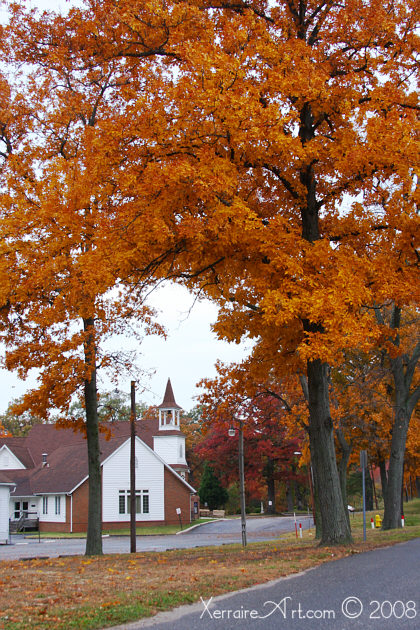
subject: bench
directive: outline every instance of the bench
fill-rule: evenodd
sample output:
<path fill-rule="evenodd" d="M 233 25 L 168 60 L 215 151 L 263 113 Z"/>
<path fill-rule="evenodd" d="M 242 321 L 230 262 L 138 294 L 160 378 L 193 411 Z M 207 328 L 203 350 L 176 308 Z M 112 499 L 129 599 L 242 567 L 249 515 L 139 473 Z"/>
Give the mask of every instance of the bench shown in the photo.
<path fill-rule="evenodd" d="M 224 518 L 225 516 L 225 510 L 213 510 L 212 515 L 217 518 Z"/>

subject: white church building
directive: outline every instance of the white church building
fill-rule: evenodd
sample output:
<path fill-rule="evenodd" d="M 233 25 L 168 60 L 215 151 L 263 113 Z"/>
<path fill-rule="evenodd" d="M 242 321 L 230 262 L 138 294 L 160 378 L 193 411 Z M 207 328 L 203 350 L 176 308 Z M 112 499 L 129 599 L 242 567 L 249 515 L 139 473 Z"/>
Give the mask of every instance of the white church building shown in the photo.
<path fill-rule="evenodd" d="M 9 521 L 16 525 L 26 519 L 39 519 L 40 531 L 82 532 L 87 530 L 89 476 L 86 440 L 82 434 L 71 429 L 58 429 L 54 424 L 36 424 L 25 437 L 0 437 L 0 543 L 8 539 Z M 171 383 L 169 378 L 162 404 L 136 423 L 136 521 L 138 526 L 145 525 L 179 523 L 179 510 L 183 523 L 189 522 L 198 516 L 198 498 L 195 490 L 188 482 L 188 466 L 185 456 L 185 436 L 182 431 L 181 408 L 175 401 Z M 102 478 L 102 517 L 104 530 L 130 526 L 130 422 L 114 422 L 105 425 L 111 436 L 108 440 L 103 433 L 100 438 Z"/>

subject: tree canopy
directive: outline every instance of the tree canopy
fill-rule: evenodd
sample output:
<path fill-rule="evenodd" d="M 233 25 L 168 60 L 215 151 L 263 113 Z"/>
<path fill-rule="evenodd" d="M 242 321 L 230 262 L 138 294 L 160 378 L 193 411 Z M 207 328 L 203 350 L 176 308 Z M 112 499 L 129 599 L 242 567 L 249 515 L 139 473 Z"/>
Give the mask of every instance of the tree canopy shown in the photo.
<path fill-rule="evenodd" d="M 101 351 L 101 339 L 122 329 L 124 322 L 140 318 L 150 331 L 157 330 L 142 297 L 148 283 L 170 276 L 214 300 L 221 308 L 215 329 L 220 337 L 237 341 L 247 336 L 255 341 L 250 363 L 259 374 L 258 382 L 296 372 L 306 384 L 310 449 L 322 520 L 322 542 L 329 544 L 351 539 L 337 471 L 329 387 L 330 366 L 340 365 L 347 350 L 367 351 L 386 337 L 396 340 L 394 326 L 371 317 L 377 308 L 394 302 L 397 310 L 418 302 L 418 101 L 415 82 L 418 65 L 418 36 L 415 0 L 353 0 L 343 3 L 321 0 L 143 2 L 87 0 L 63 18 L 51 13 L 37 14 L 12 3 L 10 26 L 3 31 L 3 48 L 10 63 L 31 67 L 12 87 L 1 81 L 2 183 L 0 297 L 3 337 L 8 345 L 6 365 L 25 374 L 32 366 L 40 369 L 40 388 L 27 396 L 27 405 L 44 415 L 51 406 L 68 408 L 70 392 L 85 388 L 87 428 L 93 428 L 92 444 L 97 443 L 96 369 L 112 363 Z M 402 462 L 398 460 L 395 488 L 402 474 Z"/>
<path fill-rule="evenodd" d="M 208 505 L 209 509 L 212 510 L 222 507 L 226 502 L 228 498 L 228 494 L 225 488 L 221 484 L 219 479 L 215 474 L 211 466 L 206 464 L 204 468 L 199 491 L 200 500 L 204 505 Z"/>

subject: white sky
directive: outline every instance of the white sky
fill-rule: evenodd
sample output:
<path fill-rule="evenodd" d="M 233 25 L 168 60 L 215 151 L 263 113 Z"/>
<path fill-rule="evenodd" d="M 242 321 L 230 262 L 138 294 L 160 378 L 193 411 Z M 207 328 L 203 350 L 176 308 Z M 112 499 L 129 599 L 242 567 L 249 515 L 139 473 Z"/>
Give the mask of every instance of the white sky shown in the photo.
<path fill-rule="evenodd" d="M 43 10 L 52 10 L 67 13 L 70 7 L 80 5 L 83 3 L 82 0 L 78 1 L 79 0 L 24 0 L 29 6 Z"/>
<path fill-rule="evenodd" d="M 152 336 L 146 337 L 138 348 L 139 356 L 137 367 L 146 370 L 157 370 L 149 381 L 146 377 L 138 386 L 137 399 L 152 404 L 161 404 L 168 376 L 171 380 L 176 402 L 188 412 L 197 402 L 192 398 L 200 392 L 196 386 L 200 378 L 216 376 L 215 362 L 219 359 L 225 362 L 239 361 L 247 355 L 246 344 L 240 345 L 219 341 L 210 329 L 217 316 L 217 307 L 207 300 L 194 303 L 194 299 L 185 288 L 172 284 L 152 292 L 150 302 L 160 313 L 159 321 L 167 330 L 167 338 Z M 120 390 L 129 391 L 130 383 L 120 384 Z M 127 349 L 131 343 L 127 340 Z M 145 389 L 141 392 L 142 385 Z"/>
<path fill-rule="evenodd" d="M 217 359 L 227 362 L 240 361 L 246 354 L 245 345 L 230 344 L 218 340 L 209 328 L 217 316 L 217 308 L 208 301 L 196 302 L 191 310 L 193 299 L 183 287 L 172 285 L 154 291 L 149 302 L 160 311 L 159 322 L 167 328 L 167 338 L 152 336 L 146 337 L 137 349 L 138 353 L 137 368 L 147 371 L 156 371 L 149 379 L 146 375 L 137 385 L 137 400 L 150 404 L 161 404 L 168 377 L 171 379 L 176 401 L 187 412 L 198 402 L 192 398 L 200 392 L 195 384 L 202 378 L 215 376 L 216 372 L 214 365 Z M 5 370 L 0 370 L 0 412 L 4 412 L 10 401 L 21 396 L 26 391 L 36 386 L 35 376 L 24 381 L 19 380 L 16 375 Z M 118 384 L 120 391 L 130 392 L 130 377 L 125 376 Z M 115 387 L 111 382 L 100 379 L 99 391 L 111 390 Z M 116 342 L 119 346 L 129 350 L 133 348 L 133 342 L 126 338 L 123 343 L 119 337 Z"/>
<path fill-rule="evenodd" d="M 217 308 L 208 301 L 197 302 L 189 313 L 193 299 L 184 288 L 173 285 L 169 285 L 154 292 L 149 302 L 162 313 L 159 320 L 167 330 L 167 340 L 154 336 L 146 338 L 139 349 L 139 357 L 137 367 L 146 371 L 156 371 L 150 379 L 145 378 L 138 386 L 137 399 L 150 404 L 161 404 L 168 376 L 170 377 L 177 403 L 186 410 L 190 410 L 196 403 L 193 397 L 199 393 L 196 384 L 201 378 L 215 376 L 214 365 L 217 359 L 227 362 L 240 361 L 246 353 L 244 345 L 229 344 L 218 340 L 209 330 L 217 315 Z M 35 377 L 22 381 L 13 373 L 0 369 L 0 412 L 4 411 L 12 399 L 17 398 L 36 385 Z M 32 0 L 27 4 L 42 9 L 67 10 L 76 0 Z M 130 381 L 119 382 L 119 390 L 130 392 Z M 113 389 L 113 384 L 104 382 L 100 388 Z M 132 343 L 128 338 L 124 344 L 129 350 Z"/>

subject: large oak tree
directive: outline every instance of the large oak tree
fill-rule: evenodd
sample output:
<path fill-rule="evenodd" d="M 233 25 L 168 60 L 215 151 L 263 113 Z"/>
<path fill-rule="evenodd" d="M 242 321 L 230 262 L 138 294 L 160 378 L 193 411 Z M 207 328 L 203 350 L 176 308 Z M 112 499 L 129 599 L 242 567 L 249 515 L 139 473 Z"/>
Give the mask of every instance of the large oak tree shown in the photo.
<path fill-rule="evenodd" d="M 287 2 L 203 3 L 208 9 L 206 35 L 198 46 L 187 46 L 180 78 L 174 76 L 172 106 L 166 112 L 168 128 L 164 141 L 171 145 L 171 156 L 161 170 L 177 209 L 178 229 L 191 243 L 179 272 L 194 275 L 205 260 L 210 268 L 205 281 L 197 284 L 222 306 L 217 330 L 220 335 L 235 341 L 247 335 L 275 351 L 285 370 L 296 369 L 307 375 L 310 419 L 309 426 L 312 459 L 322 519 L 322 543 L 348 541 L 350 534 L 337 475 L 329 395 L 329 365 L 339 364 L 344 348 L 370 348 L 380 334 L 368 311 L 379 297 L 380 303 L 393 299 L 401 305 L 411 299 L 416 280 L 417 191 L 415 169 L 418 164 L 418 103 L 413 81 L 417 58 L 414 5 L 409 2 Z"/>
<path fill-rule="evenodd" d="M 329 396 L 329 365 L 339 364 L 344 348 L 369 348 L 380 332 L 367 308 L 392 299 L 400 306 L 414 299 L 409 289 L 415 284 L 416 183 L 418 107 L 414 84 L 417 44 L 414 0 L 383 3 L 377 0 L 325 1 L 176 2 L 172 3 L 104 0 L 101 4 L 88 0 L 82 9 L 71 10 L 68 19 L 19 20 L 23 54 L 42 71 L 46 67 L 66 68 L 67 60 L 88 72 L 116 65 L 118 80 L 113 83 L 113 112 L 97 134 L 80 122 L 90 155 L 84 177 L 96 174 L 104 185 L 103 174 L 121 153 L 125 158 L 105 182 L 116 186 L 112 209 L 103 203 L 102 221 L 116 220 L 120 229 L 130 226 L 126 239 L 117 238 L 117 264 L 109 275 L 110 283 L 122 278 L 143 282 L 146 272 L 176 276 L 220 303 L 219 335 L 234 340 L 247 335 L 257 340 L 258 352 L 278 370 L 295 371 L 307 377 L 311 453 L 322 519 L 322 542 L 343 542 L 351 538 L 337 474 Z M 92 198 L 76 209 L 86 237 Z M 98 259 L 88 268 L 97 283 Z M 91 325 L 86 326 L 82 338 L 93 341 Z M 92 308 L 83 319 L 91 322 Z M 145 223 L 154 236 L 148 240 Z"/>
<path fill-rule="evenodd" d="M 102 553 L 101 525 L 102 521 L 97 372 L 104 369 L 115 375 L 132 365 L 132 357 L 111 351 L 105 343 L 112 335 L 126 333 L 133 337 L 133 351 L 139 342 L 138 323 L 143 323 L 145 332 L 161 332 L 144 300 L 144 285 L 137 276 L 134 281 L 127 269 L 128 249 L 136 249 L 136 272 L 155 255 L 156 231 L 144 221 L 145 207 L 137 196 L 134 212 L 144 220 L 133 236 L 125 217 L 125 207 L 133 202 L 128 183 L 118 176 L 126 155 L 119 144 L 118 152 L 113 152 L 113 111 L 120 106 L 115 88 L 127 84 L 116 62 L 87 63 L 82 55 L 72 54 L 72 33 L 67 33 L 65 21 L 45 15 L 39 20 L 24 16 L 17 8 L 4 45 L 15 68 L 22 62 L 27 64 L 20 83 L 16 81 L 3 104 L 3 142 L 5 146 L 2 174 L 1 219 L 1 334 L 6 347 L 5 366 L 25 378 L 32 369 L 37 370 L 38 386 L 27 393 L 15 408 L 18 413 L 26 410 L 43 419 L 53 418 L 59 426 L 72 426 L 86 434 L 89 471 L 89 505 L 86 555 Z M 83 402 L 84 413 L 71 417 L 71 405 L 77 393 Z M 41 33 L 49 45 L 48 53 L 44 51 Z M 165 238 L 160 233 L 156 241 L 163 243 Z M 14 132 L 20 122 L 20 133 Z"/>

